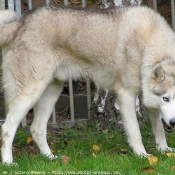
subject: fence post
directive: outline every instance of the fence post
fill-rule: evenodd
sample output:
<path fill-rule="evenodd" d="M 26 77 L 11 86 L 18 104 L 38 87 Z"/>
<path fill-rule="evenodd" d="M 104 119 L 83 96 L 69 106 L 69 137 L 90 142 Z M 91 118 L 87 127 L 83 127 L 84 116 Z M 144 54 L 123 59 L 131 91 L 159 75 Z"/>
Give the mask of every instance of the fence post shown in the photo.
<path fill-rule="evenodd" d="M 156 12 L 157 10 L 157 0 L 153 0 L 153 8 Z"/>
<path fill-rule="evenodd" d="M 69 4 L 68 0 L 64 0 L 64 5 L 66 6 L 70 5 Z"/>
<path fill-rule="evenodd" d="M 14 11 L 14 0 L 8 0 L 8 7 L 9 9 Z"/>
<path fill-rule="evenodd" d="M 28 9 L 31 10 L 32 10 L 32 0 L 28 0 Z"/>
<path fill-rule="evenodd" d="M 171 0 L 171 8 L 172 22 L 172 26 L 175 31 L 175 5 L 174 0 Z"/>
<path fill-rule="evenodd" d="M 46 5 L 50 5 L 50 0 L 46 0 Z"/>
<path fill-rule="evenodd" d="M 15 10 L 17 14 L 18 20 L 21 16 L 21 0 L 15 0 Z"/>
<path fill-rule="evenodd" d="M 88 77 L 86 80 L 87 96 L 87 100 L 88 114 L 88 118 L 90 118 L 90 113 L 91 101 L 91 97 L 90 84 L 90 80 Z"/>
<path fill-rule="evenodd" d="M 89 112 L 91 104 L 91 99 L 90 86 L 90 79 L 88 78 L 86 78 L 86 82 L 87 96 L 87 100 L 88 114 L 88 118 L 90 118 L 90 110 Z M 87 1 L 86 0 L 82 0 L 82 6 L 84 9 L 87 5 Z"/>
<path fill-rule="evenodd" d="M 84 9 L 87 5 L 86 0 L 82 0 L 82 6 Z"/>
<path fill-rule="evenodd" d="M 0 9 L 5 9 L 5 0 L 1 0 L 0 3 Z"/>
<path fill-rule="evenodd" d="M 72 122 L 75 121 L 74 110 L 74 102 L 73 89 L 73 85 L 72 78 L 69 78 L 69 91 L 70 105 L 70 110 L 71 120 Z M 64 0 L 64 5 L 67 6 L 69 5 L 68 0 Z"/>

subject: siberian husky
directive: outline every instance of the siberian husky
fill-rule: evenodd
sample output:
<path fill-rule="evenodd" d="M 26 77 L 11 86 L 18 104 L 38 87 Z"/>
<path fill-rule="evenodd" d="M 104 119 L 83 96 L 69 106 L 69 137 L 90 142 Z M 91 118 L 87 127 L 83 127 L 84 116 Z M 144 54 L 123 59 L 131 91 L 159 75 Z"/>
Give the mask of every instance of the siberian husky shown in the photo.
<path fill-rule="evenodd" d="M 137 155 L 148 155 L 143 145 L 135 110 L 135 102 L 137 94 L 142 93 L 144 104 L 148 109 L 153 131 L 155 137 L 157 149 L 161 151 L 172 150 L 167 144 L 161 118 L 163 118 L 167 125 L 175 126 L 175 35 L 173 31 L 167 23 L 159 14 L 148 8 L 144 7 L 138 7 L 114 9 L 97 10 L 89 9 L 77 9 L 49 6 L 45 6 L 37 9 L 25 15 L 19 20 L 15 20 L 14 13 L 9 11 L 4 12 L 0 12 L 0 45 L 3 50 L 3 83 L 7 113 L 6 121 L 2 127 L 2 162 L 9 164 L 13 162 L 12 149 L 12 144 L 15 133 L 20 122 L 31 108 L 34 108 L 34 118 L 31 128 L 32 137 L 36 142 L 42 154 L 54 159 L 46 139 L 46 133 L 47 123 L 56 102 L 62 90 L 63 82 L 69 78 L 76 79 L 83 77 L 90 77 L 99 87 L 116 92 L 119 103 L 125 129 L 128 139 L 129 144 Z"/>

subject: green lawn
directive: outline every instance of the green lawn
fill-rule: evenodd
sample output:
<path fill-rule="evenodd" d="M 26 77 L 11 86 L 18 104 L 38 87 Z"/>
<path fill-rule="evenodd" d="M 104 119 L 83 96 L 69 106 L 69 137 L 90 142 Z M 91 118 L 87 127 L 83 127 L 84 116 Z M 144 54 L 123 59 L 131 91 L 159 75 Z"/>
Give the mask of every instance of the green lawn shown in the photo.
<path fill-rule="evenodd" d="M 150 129 L 152 127 L 148 124 L 141 127 L 143 139 L 144 144 L 148 152 L 159 158 L 158 161 L 155 165 L 150 165 L 147 158 L 140 158 L 134 154 L 126 142 L 126 136 L 120 131 L 110 131 L 103 133 L 97 133 L 95 129 L 84 127 L 80 129 L 69 129 L 59 132 L 52 131 L 48 135 L 48 141 L 55 155 L 59 157 L 58 159 L 51 161 L 47 158 L 40 155 L 37 147 L 34 142 L 27 143 L 27 138 L 30 136 L 29 129 L 19 129 L 16 135 L 14 142 L 14 161 L 20 165 L 17 167 L 11 167 L 0 164 L 0 174 L 41 174 L 81 174 L 79 175 L 87 174 L 108 174 L 131 175 L 150 174 L 147 172 L 143 172 L 143 168 L 150 167 L 154 169 L 151 174 L 162 175 L 175 175 L 175 170 L 172 170 L 172 168 L 175 164 L 175 157 L 168 158 L 166 155 L 163 155 L 156 151 L 154 142 L 154 138 Z M 175 148 L 175 133 L 167 134 L 168 142 L 170 146 Z M 67 164 L 63 163 L 61 157 L 64 155 L 68 156 L 70 160 Z M 93 145 L 99 145 L 100 151 L 93 150 Z"/>

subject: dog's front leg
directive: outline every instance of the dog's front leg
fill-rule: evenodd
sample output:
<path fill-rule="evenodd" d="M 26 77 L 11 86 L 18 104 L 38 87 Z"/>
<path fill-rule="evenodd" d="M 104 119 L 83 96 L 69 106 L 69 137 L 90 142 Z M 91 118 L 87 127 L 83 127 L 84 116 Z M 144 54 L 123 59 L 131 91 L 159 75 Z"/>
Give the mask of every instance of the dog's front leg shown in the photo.
<path fill-rule="evenodd" d="M 159 151 L 163 152 L 168 151 L 172 151 L 175 149 L 168 147 L 166 139 L 164 130 L 163 125 L 161 120 L 161 116 L 159 112 L 154 110 L 148 110 L 148 112 L 152 126 L 152 129 L 155 137 L 156 147 Z"/>
<path fill-rule="evenodd" d="M 136 115 L 135 108 L 136 95 L 132 90 L 128 89 L 121 88 L 121 89 L 117 91 L 118 95 L 119 104 L 123 121 L 124 126 L 126 134 L 128 138 L 129 145 L 130 145 L 134 152 L 140 156 L 147 156 L 146 150 L 145 149 L 143 145 L 140 131 L 139 126 Z"/>

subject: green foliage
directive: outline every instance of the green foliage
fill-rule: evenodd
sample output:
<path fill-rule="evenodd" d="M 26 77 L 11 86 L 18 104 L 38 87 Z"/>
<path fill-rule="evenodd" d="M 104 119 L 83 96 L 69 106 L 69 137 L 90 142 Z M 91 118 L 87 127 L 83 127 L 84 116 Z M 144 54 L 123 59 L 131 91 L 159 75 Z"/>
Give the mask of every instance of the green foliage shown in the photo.
<path fill-rule="evenodd" d="M 159 153 L 155 148 L 154 138 L 150 130 L 151 126 L 148 122 L 148 125 L 142 127 L 141 130 L 143 137 L 143 141 L 147 151 L 157 157 L 158 157 L 158 162 L 154 165 L 150 165 L 147 158 L 140 158 L 134 154 L 126 142 L 126 136 L 121 132 L 116 130 L 102 133 L 99 133 L 95 130 L 91 128 L 77 129 L 67 129 L 53 133 L 48 133 L 48 142 L 55 155 L 57 155 L 58 159 L 51 161 L 47 158 L 39 154 L 39 152 L 35 144 L 32 143 L 28 144 L 26 142 L 27 137 L 29 137 L 29 131 L 25 129 L 20 129 L 17 133 L 15 138 L 14 145 L 18 150 L 18 146 L 25 148 L 19 150 L 20 154 L 14 154 L 14 161 L 18 163 L 20 167 L 11 167 L 0 164 L 0 174 L 8 173 L 6 174 L 15 174 L 26 173 L 32 174 L 32 171 L 39 174 L 72 174 L 76 173 L 83 174 L 106 174 L 131 175 L 135 175 L 148 174 L 143 172 L 143 168 L 151 166 L 154 170 L 153 174 L 160 175 L 164 175 L 166 174 L 171 175 L 175 175 L 175 170 L 172 170 L 172 168 L 175 164 L 175 157 L 168 157 Z M 167 135 L 167 136 L 170 147 L 175 147 L 175 141 L 174 143 L 175 135 L 173 134 Z M 62 158 L 63 155 L 69 156 L 70 160 L 67 164 L 63 163 Z M 99 145 L 100 151 L 93 150 L 93 145 Z M 36 150 L 35 152 L 28 151 L 32 145 Z"/>
<path fill-rule="evenodd" d="M 27 145 L 27 139 L 30 134 L 28 130 L 29 129 L 24 128 L 20 128 L 16 134 L 14 140 L 14 145 L 19 147 Z"/>

